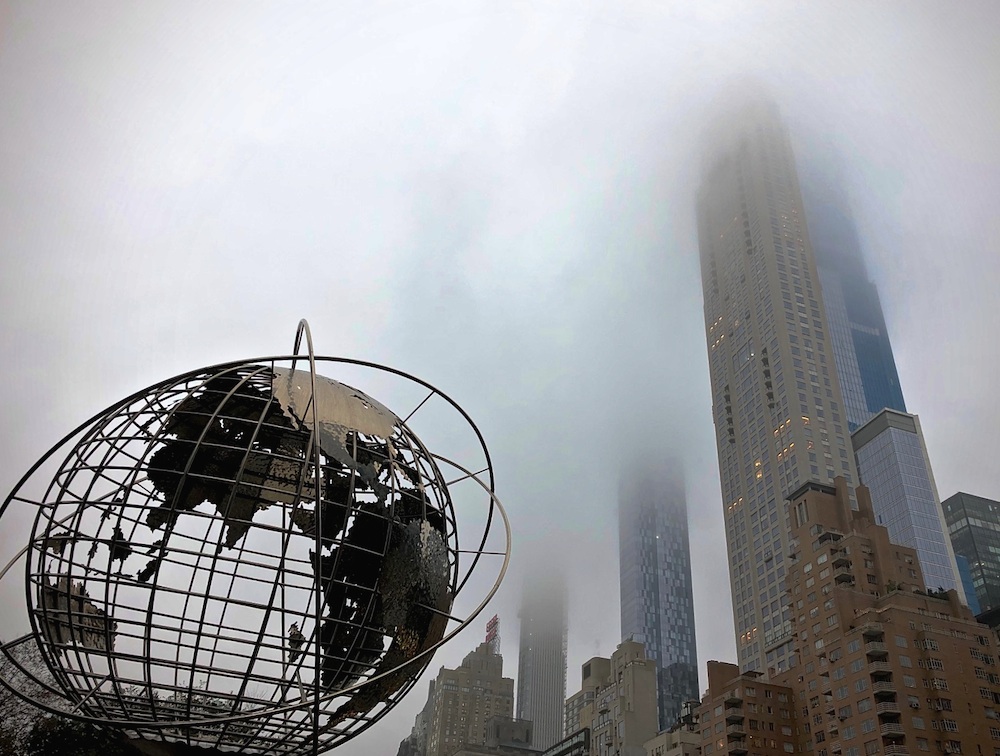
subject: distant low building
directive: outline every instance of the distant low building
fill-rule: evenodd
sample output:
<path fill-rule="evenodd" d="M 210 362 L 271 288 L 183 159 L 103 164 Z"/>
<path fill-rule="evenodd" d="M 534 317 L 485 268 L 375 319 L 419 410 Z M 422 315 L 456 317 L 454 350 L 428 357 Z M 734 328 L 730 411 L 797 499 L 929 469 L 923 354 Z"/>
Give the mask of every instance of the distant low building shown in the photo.
<path fill-rule="evenodd" d="M 540 749 L 533 747 L 533 723 L 529 721 L 504 717 L 494 717 L 486 723 L 486 736 L 483 744 L 465 744 L 453 752 L 450 756 L 540 756 Z"/>
<path fill-rule="evenodd" d="M 434 700 L 434 691 L 435 681 L 431 680 L 429 684 L 428 697 L 424 706 L 415 718 L 414 724 L 409 736 L 401 742 L 396 756 L 426 756 L 427 750 L 427 743 L 428 725 Z"/>
<path fill-rule="evenodd" d="M 595 657 L 582 665 L 582 688 L 566 701 L 566 722 L 573 732 L 586 728 L 590 730 L 590 756 L 605 756 L 610 753 L 619 756 L 646 756 L 644 744 L 658 732 L 658 715 L 656 689 L 656 663 L 647 657 L 643 645 L 633 641 L 622 642 L 610 658 Z"/>
<path fill-rule="evenodd" d="M 397 756 L 451 756 L 462 749 L 485 747 L 492 733 L 497 733 L 490 725 L 494 719 L 513 721 L 514 680 L 503 676 L 503 660 L 490 643 L 482 643 L 474 651 L 467 655 L 460 666 L 454 669 L 442 668 L 430 685 L 427 703 L 416 719 L 411 735 L 401 743 Z"/>
<path fill-rule="evenodd" d="M 759 672 L 740 672 L 736 665 L 717 661 L 708 661 L 708 689 L 697 711 L 703 756 L 746 756 L 751 752 L 756 756 L 783 756 L 796 751 L 795 718 L 796 703 L 792 689 L 788 686 L 771 683 Z"/>
<path fill-rule="evenodd" d="M 540 756 L 590 756 L 590 743 L 591 741 L 589 728 L 584 728 L 568 735 L 563 739 L 543 752 Z"/>
<path fill-rule="evenodd" d="M 605 685 L 611 671 L 611 659 L 600 657 L 595 657 L 582 665 L 581 684 L 580 690 L 568 697 L 565 703 L 564 725 L 566 736 L 585 728 L 582 716 L 584 708 L 595 700 L 597 690 Z"/>
<path fill-rule="evenodd" d="M 701 756 L 701 733 L 698 724 L 697 708 L 701 705 L 697 700 L 683 703 L 680 717 L 670 728 L 659 733 L 653 738 L 647 741 L 644 746 L 647 756 Z"/>

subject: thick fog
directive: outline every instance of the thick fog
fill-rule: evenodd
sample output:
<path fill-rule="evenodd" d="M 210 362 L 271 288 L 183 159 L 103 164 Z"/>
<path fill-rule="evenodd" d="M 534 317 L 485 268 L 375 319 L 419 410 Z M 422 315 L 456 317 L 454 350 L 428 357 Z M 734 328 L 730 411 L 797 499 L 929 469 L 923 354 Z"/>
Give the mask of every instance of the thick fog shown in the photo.
<path fill-rule="evenodd" d="M 735 654 L 709 387 L 694 212 L 702 118 L 722 88 L 746 80 L 768 89 L 794 130 L 812 133 L 835 148 L 872 277 L 878 284 L 908 409 L 920 415 L 941 497 L 959 490 L 1000 498 L 1000 407 L 997 402 L 1000 160 L 1000 8 L 994 3 L 850 2 L 790 3 L 507 0 L 500 2 L 340 2 L 331 3 L 0 3 L 0 277 L 3 303 L 0 488 L 5 494 L 35 459 L 79 422 L 135 390 L 185 370 L 233 359 L 290 352 L 297 321 L 308 317 L 319 352 L 382 362 L 421 376 L 454 397 L 479 424 L 493 455 L 498 491 L 511 519 L 515 546 L 510 575 L 484 616 L 441 651 L 405 703 L 339 754 L 395 753 L 440 664 L 453 666 L 482 639 L 486 617 L 499 613 L 505 669 L 516 674 L 520 555 L 537 546 L 564 564 L 570 587 L 568 692 L 575 691 L 585 659 L 612 653 L 619 638 L 616 496 L 621 460 L 641 454 L 680 456 L 686 468 L 700 665 Z M 5 521 L 1 541 L 8 559 L 13 526 Z"/>

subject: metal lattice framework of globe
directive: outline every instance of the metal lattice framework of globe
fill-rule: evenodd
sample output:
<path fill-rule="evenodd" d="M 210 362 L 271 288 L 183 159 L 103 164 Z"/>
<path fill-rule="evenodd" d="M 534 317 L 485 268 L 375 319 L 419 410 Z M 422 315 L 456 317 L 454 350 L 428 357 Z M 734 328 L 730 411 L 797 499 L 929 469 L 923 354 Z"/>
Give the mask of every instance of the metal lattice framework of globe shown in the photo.
<path fill-rule="evenodd" d="M 509 527 L 493 491 L 492 467 L 480 434 L 459 406 L 428 384 L 400 372 L 360 361 L 312 356 L 263 358 L 195 371 L 151 386 L 99 414 L 50 451 L 42 461 L 63 457 L 51 479 L 39 487 L 35 468 L 17 485 L 0 514 L 15 500 L 36 507 L 24 558 L 28 612 L 34 636 L 54 682 L 35 681 L 60 694 L 71 716 L 121 729 L 130 737 L 247 753 L 319 753 L 352 738 L 388 712 L 412 686 L 436 649 L 477 615 L 497 589 L 509 559 Z M 418 382 L 432 396 L 442 397 L 475 433 L 487 464 L 478 472 L 429 452 L 405 421 L 365 393 L 317 374 L 317 364 L 360 365 Z M 466 479 L 478 484 L 487 515 L 476 548 L 460 550 L 452 486 Z M 486 597 L 465 620 L 452 615 L 453 601 L 486 554 L 502 558 Z M 497 513 L 504 526 L 505 546 L 496 552 L 484 550 Z M 442 468 L 459 471 L 458 479 L 448 482 Z M 29 495 L 33 482 L 42 495 Z"/>

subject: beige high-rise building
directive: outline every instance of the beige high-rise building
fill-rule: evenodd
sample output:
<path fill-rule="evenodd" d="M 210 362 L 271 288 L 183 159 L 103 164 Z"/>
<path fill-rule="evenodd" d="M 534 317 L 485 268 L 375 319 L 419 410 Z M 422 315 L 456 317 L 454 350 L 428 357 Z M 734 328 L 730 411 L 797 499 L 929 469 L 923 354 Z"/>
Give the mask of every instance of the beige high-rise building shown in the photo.
<path fill-rule="evenodd" d="M 657 734 L 658 726 L 658 713 L 656 689 L 656 662 L 647 658 L 643 644 L 632 641 L 626 641 L 620 644 L 610 659 L 598 657 L 589 660 L 583 667 L 581 690 L 566 701 L 566 726 L 569 733 L 585 728 L 590 730 L 590 756 L 646 756 L 644 744 Z"/>
<path fill-rule="evenodd" d="M 565 735 L 568 736 L 584 728 L 589 726 L 589 720 L 585 723 L 582 718 L 583 709 L 594 701 L 598 690 L 605 686 L 611 674 L 611 659 L 602 657 L 593 657 L 582 666 L 581 685 L 580 690 L 570 696 L 565 703 L 564 723 Z"/>
<path fill-rule="evenodd" d="M 876 524 L 868 488 L 856 488 L 857 511 L 853 509 L 846 481 L 837 478 L 834 487 L 809 483 L 789 497 L 794 526 L 788 582 L 796 616 L 797 665 L 774 681 L 794 687 L 801 715 L 797 750 L 823 756 L 919 756 L 920 752 L 988 756 L 1000 754 L 1000 678 L 998 674 L 996 642 L 987 628 L 978 623 L 955 591 L 927 592 L 916 550 L 890 542 L 886 528 Z"/>
<path fill-rule="evenodd" d="M 513 715 L 514 680 L 503 676 L 503 660 L 490 643 L 482 643 L 474 651 L 467 655 L 460 666 L 454 669 L 441 668 L 432 686 L 432 697 L 427 718 L 427 739 L 426 756 L 450 756 L 465 745 L 485 745 L 489 736 L 488 722 L 495 717 L 511 719 Z"/>
<path fill-rule="evenodd" d="M 784 497 L 810 479 L 829 483 L 838 475 L 855 485 L 857 476 L 815 261 L 806 223 L 790 139 L 774 105 L 762 97 L 735 91 L 708 135 L 702 183 L 697 202 L 705 320 L 739 665 L 743 670 L 786 670 L 792 651 L 792 615 L 785 596 L 789 527 Z"/>

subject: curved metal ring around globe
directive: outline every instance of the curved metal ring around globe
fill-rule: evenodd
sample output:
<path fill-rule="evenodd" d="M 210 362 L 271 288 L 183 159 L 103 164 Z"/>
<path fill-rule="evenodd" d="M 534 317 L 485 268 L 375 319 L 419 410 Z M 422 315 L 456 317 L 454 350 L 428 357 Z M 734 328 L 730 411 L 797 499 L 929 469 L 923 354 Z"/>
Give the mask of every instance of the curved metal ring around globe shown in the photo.
<path fill-rule="evenodd" d="M 463 621 L 447 613 L 447 621 L 459 622 L 458 627 L 446 632 L 434 643 L 395 666 L 346 686 L 321 692 L 317 688 L 294 703 L 283 703 L 280 699 L 272 705 L 222 716 L 190 716 L 193 712 L 189 703 L 187 718 L 173 718 L 160 721 L 117 719 L 92 715 L 79 711 L 107 680 L 100 680 L 70 713 L 25 695 L 0 676 L 0 683 L 28 701 L 53 713 L 92 723 L 144 731 L 221 726 L 270 718 L 309 708 L 319 712 L 322 705 L 408 669 L 413 671 L 412 677 L 394 692 L 396 697 L 382 710 L 353 729 L 349 727 L 324 743 L 323 748 L 332 747 L 357 735 L 384 715 L 409 690 L 436 650 L 453 637 L 479 615 L 496 592 L 508 566 L 510 554 L 510 529 L 506 514 L 495 494 L 492 464 L 481 433 L 469 416 L 454 400 L 430 384 L 405 372 L 367 361 L 333 357 L 314 357 L 307 323 L 299 324 L 295 349 L 298 353 L 302 334 L 306 337 L 310 367 L 311 396 L 316 397 L 316 362 L 340 363 L 392 374 L 422 386 L 431 392 L 405 420 L 400 420 L 402 426 L 432 396 L 439 396 L 458 412 L 475 434 L 487 464 L 476 473 L 459 463 L 424 450 L 430 458 L 459 470 L 464 476 L 443 485 L 446 491 L 460 481 L 470 478 L 489 496 L 489 506 L 481 540 L 476 549 L 467 551 L 475 555 L 460 578 L 457 543 L 454 547 L 454 598 L 467 583 L 482 558 L 496 512 L 503 522 L 505 543 L 502 551 L 487 552 L 504 557 L 496 577 L 483 600 Z M 87 432 L 93 425 L 140 400 L 148 393 L 211 373 L 217 375 L 226 370 L 292 361 L 292 367 L 300 354 L 231 362 L 182 374 L 132 395 L 93 417 L 68 434 L 30 468 L 0 507 L 0 518 L 14 501 L 41 506 L 41 502 L 19 495 L 38 469 L 75 438 Z M 21 671 L 50 692 L 61 692 L 69 704 L 74 702 L 65 691 L 58 691 L 17 664 Z M 10 569 L 31 547 L 30 542 L 0 573 L 0 582 Z M 319 464 L 314 466 L 316 481 L 316 505 L 320 504 Z M 312 401 L 313 427 L 318 429 L 317 402 Z M 317 460 L 319 452 L 318 432 L 312 436 Z M 312 733 L 317 747 L 323 728 Z M 40 638 L 39 628 L 35 627 L 36 639 Z M 71 512 L 62 522 L 72 518 L 75 513 Z M 488 472 L 486 481 L 480 476 Z"/>

